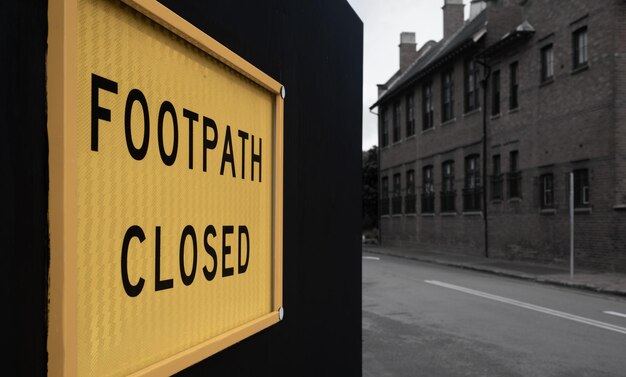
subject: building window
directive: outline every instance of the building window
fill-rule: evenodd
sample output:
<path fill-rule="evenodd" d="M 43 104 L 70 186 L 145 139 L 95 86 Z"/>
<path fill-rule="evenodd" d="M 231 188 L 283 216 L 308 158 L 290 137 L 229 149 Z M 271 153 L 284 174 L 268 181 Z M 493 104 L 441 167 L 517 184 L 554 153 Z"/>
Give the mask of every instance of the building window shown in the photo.
<path fill-rule="evenodd" d="M 383 148 L 389 144 L 388 116 L 388 112 L 384 107 L 381 112 L 380 120 L 381 128 L 381 144 Z"/>
<path fill-rule="evenodd" d="M 415 181 L 415 174 L 414 170 L 408 170 L 406 173 L 406 185 L 405 208 L 405 213 L 412 214 L 416 213 L 416 204 Z"/>
<path fill-rule="evenodd" d="M 428 82 L 423 85 L 422 90 L 422 106 L 423 120 L 422 129 L 425 130 L 429 129 L 433 127 L 433 107 L 432 86 L 432 82 Z"/>
<path fill-rule="evenodd" d="M 442 123 L 453 119 L 454 115 L 453 106 L 454 108 L 454 100 L 453 96 L 454 92 L 453 70 L 451 69 L 444 72 L 442 76 Z"/>
<path fill-rule="evenodd" d="M 503 197 L 503 178 L 501 170 L 501 159 L 499 154 L 492 156 L 492 171 L 491 182 L 492 186 L 491 187 L 491 200 L 501 200 Z"/>
<path fill-rule="evenodd" d="M 435 196 L 434 192 L 433 175 L 433 166 L 425 166 L 422 170 L 422 184 L 421 207 L 421 212 L 425 214 L 434 213 L 434 204 Z"/>
<path fill-rule="evenodd" d="M 587 65 L 588 60 L 587 47 L 587 27 L 585 26 L 574 31 L 573 36 L 573 68 L 577 69 Z"/>
<path fill-rule="evenodd" d="M 392 214 L 402 214 L 402 204 L 401 181 L 401 175 L 398 173 L 393 175 L 393 193 L 391 201 L 392 201 Z"/>
<path fill-rule="evenodd" d="M 552 173 L 547 173 L 540 176 L 541 192 L 541 208 L 549 209 L 554 207 L 554 181 Z"/>
<path fill-rule="evenodd" d="M 521 173 L 518 167 L 518 151 L 511 151 L 509 155 L 509 172 L 507 176 L 508 188 L 508 198 L 521 198 Z"/>
<path fill-rule="evenodd" d="M 583 208 L 589 206 L 590 195 L 589 188 L 589 180 L 588 169 L 578 169 L 574 171 L 574 208 Z"/>
<path fill-rule="evenodd" d="M 401 115 L 400 102 L 396 102 L 394 105 L 393 112 L 393 141 L 394 143 L 399 141 L 400 139 L 400 117 Z"/>
<path fill-rule="evenodd" d="M 465 61 L 465 113 L 476 109 L 479 107 L 479 102 L 478 73 L 477 65 L 473 59 Z"/>
<path fill-rule="evenodd" d="M 518 108 L 519 104 L 518 103 L 518 62 L 514 62 L 510 64 L 510 82 L 509 105 L 509 109 L 512 110 Z"/>
<path fill-rule="evenodd" d="M 390 203 L 389 190 L 389 186 L 388 177 L 384 176 L 386 177 L 382 177 L 381 186 L 381 215 L 389 215 L 389 207 Z"/>
<path fill-rule="evenodd" d="M 414 109 L 414 98 L 413 94 L 406 95 L 406 135 L 407 137 L 411 136 L 415 134 L 415 130 Z"/>
<path fill-rule="evenodd" d="M 479 155 L 472 155 L 465 158 L 465 186 L 463 190 L 463 211 L 479 211 L 481 208 L 481 193 L 482 191 L 480 181 Z"/>
<path fill-rule="evenodd" d="M 456 197 L 456 193 L 454 187 L 454 161 L 447 161 L 442 164 L 442 190 L 440 195 L 441 197 L 441 212 L 452 212 L 456 211 L 455 204 Z"/>
<path fill-rule="evenodd" d="M 552 44 L 546 46 L 541 49 L 541 82 L 545 82 L 553 79 L 554 73 L 554 65 L 553 48 Z"/>
<path fill-rule="evenodd" d="M 501 71 L 497 70 L 493 72 L 492 85 L 492 115 L 496 115 L 500 114 L 500 72 Z"/>

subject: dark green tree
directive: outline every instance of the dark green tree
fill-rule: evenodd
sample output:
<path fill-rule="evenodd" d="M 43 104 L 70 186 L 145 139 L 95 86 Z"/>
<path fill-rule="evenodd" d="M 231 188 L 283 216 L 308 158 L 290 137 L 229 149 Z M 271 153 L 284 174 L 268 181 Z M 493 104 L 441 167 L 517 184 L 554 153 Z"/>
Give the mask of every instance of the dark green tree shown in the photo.
<path fill-rule="evenodd" d="M 367 151 L 363 151 L 362 166 L 362 229 L 364 234 L 372 232 L 377 233 L 378 225 L 378 169 L 378 146 L 373 146 Z"/>

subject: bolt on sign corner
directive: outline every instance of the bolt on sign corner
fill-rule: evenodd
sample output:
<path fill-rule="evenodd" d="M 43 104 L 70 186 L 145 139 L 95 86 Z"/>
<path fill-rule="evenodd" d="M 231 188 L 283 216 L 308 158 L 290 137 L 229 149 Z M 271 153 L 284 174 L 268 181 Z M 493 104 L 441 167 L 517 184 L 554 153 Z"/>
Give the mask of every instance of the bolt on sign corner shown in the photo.
<path fill-rule="evenodd" d="M 282 242 L 283 86 L 157 2 L 149 0 L 51 0 L 49 10 L 48 90 L 50 161 L 50 300 L 48 346 L 50 375 L 70 376 L 171 375 L 278 322 L 282 316 Z"/>

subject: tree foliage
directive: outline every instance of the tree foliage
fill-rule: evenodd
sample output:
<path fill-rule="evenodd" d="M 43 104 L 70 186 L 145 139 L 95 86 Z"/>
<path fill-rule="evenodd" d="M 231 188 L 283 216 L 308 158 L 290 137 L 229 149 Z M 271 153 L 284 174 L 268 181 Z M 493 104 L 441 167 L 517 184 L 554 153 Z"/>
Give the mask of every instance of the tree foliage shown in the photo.
<path fill-rule="evenodd" d="M 378 229 L 378 159 L 378 146 L 373 146 L 367 151 L 363 151 L 362 166 L 362 228 L 364 232 Z"/>

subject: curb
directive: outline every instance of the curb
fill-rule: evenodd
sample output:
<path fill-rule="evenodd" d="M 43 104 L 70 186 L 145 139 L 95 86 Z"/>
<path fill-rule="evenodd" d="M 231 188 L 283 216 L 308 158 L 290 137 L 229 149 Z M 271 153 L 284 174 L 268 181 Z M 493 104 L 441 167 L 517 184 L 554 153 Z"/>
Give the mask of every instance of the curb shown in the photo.
<path fill-rule="evenodd" d="M 372 249 L 364 245 L 362 250 L 368 252 L 376 254 L 390 256 L 423 262 L 469 270 L 473 271 L 489 273 L 495 275 L 514 278 L 546 284 L 594 292 L 622 297 L 626 297 L 626 291 L 617 290 L 599 287 L 591 285 L 543 278 L 538 276 L 510 271 L 493 269 L 479 266 L 480 265 L 471 265 L 464 263 L 444 261 L 420 256 L 398 254 L 388 251 Z"/>

